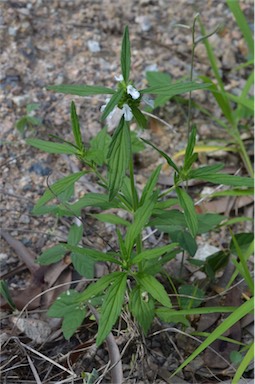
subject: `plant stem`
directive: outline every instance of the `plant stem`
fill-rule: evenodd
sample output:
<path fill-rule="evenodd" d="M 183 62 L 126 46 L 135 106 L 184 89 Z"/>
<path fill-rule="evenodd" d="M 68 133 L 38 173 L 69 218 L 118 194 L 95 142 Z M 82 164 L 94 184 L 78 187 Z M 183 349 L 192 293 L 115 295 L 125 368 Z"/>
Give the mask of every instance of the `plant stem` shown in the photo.
<path fill-rule="evenodd" d="M 139 204 L 139 201 L 137 191 L 135 186 L 134 169 L 133 159 L 132 152 L 132 145 L 131 148 L 131 156 L 129 165 L 130 177 L 131 190 L 133 202 L 133 212 L 135 213 L 138 208 Z M 136 241 L 136 253 L 138 254 L 142 252 L 142 235 L 141 233 L 137 236 Z M 140 270 L 142 267 L 142 262 L 141 265 L 139 267 Z"/>

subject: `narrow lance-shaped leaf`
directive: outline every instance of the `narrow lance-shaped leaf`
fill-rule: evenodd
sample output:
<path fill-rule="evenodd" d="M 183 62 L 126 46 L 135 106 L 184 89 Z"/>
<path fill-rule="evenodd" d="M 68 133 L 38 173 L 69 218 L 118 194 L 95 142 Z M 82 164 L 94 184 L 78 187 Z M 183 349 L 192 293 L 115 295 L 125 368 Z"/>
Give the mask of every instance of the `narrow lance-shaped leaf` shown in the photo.
<path fill-rule="evenodd" d="M 142 328 L 145 334 L 147 333 L 149 329 L 154 318 L 154 314 L 155 308 L 154 300 L 152 298 L 148 293 L 143 291 L 142 287 L 138 286 L 131 291 L 130 298 L 129 307 L 131 312 Z"/>
<path fill-rule="evenodd" d="M 69 143 L 57 143 L 43 140 L 39 139 L 31 138 L 26 140 L 26 143 L 43 151 L 48 153 L 63 154 L 77 154 L 78 150 L 78 149 L 73 146 L 68 144 Z"/>
<path fill-rule="evenodd" d="M 134 217 L 134 221 L 130 226 L 127 231 L 125 242 L 128 253 L 130 256 L 136 237 L 139 235 L 143 228 L 147 223 L 151 215 L 156 202 L 157 196 L 155 193 L 151 198 L 144 203 L 143 206 L 139 207 L 135 213 Z"/>
<path fill-rule="evenodd" d="M 101 119 L 102 120 L 106 119 L 106 118 L 113 110 L 117 105 L 121 99 L 124 93 L 124 89 L 121 89 L 114 93 L 110 100 L 107 104 L 103 112 Z"/>
<path fill-rule="evenodd" d="M 149 198 L 150 198 L 151 194 L 152 196 L 153 190 L 158 180 L 162 165 L 159 165 L 152 173 L 147 181 L 142 193 L 140 201 L 140 205 L 143 205 L 144 201 Z"/>
<path fill-rule="evenodd" d="M 137 280 L 144 290 L 151 294 L 152 297 L 166 307 L 171 308 L 171 302 L 166 291 L 165 290 L 164 286 L 160 283 L 159 283 L 157 279 L 151 275 L 143 274 L 138 273 L 140 274 L 137 274 Z"/>
<path fill-rule="evenodd" d="M 137 122 L 140 127 L 145 128 L 147 124 L 147 120 L 144 115 L 140 110 L 140 109 L 135 106 L 132 106 L 131 104 L 131 109 L 134 116 Z"/>
<path fill-rule="evenodd" d="M 180 204 L 184 211 L 184 214 L 188 228 L 193 237 L 195 237 L 197 233 L 198 229 L 198 222 L 197 215 L 195 209 L 194 204 L 190 196 L 182 189 L 178 187 L 176 187 L 176 191 L 178 198 Z"/>
<path fill-rule="evenodd" d="M 76 111 L 75 103 L 72 100 L 71 107 L 71 117 L 73 134 L 75 139 L 75 141 L 80 150 L 81 148 L 82 150 L 83 146 L 81 134 L 80 128 L 79 121 Z"/>
<path fill-rule="evenodd" d="M 171 158 L 164 152 L 160 150 L 154 145 L 150 142 L 142 138 L 141 138 L 144 142 L 152 147 L 157 151 L 159 152 L 161 156 L 165 158 L 168 164 L 178 173 L 179 173 L 179 170 L 177 166 Z"/>
<path fill-rule="evenodd" d="M 121 265 L 121 262 L 119 261 L 114 257 L 100 251 L 94 249 L 82 247 L 75 246 L 67 244 L 63 244 L 64 249 L 69 250 L 84 257 L 84 259 L 85 261 L 87 256 L 95 261 L 107 261 L 113 263 L 115 263 Z"/>
<path fill-rule="evenodd" d="M 122 308 L 126 287 L 127 274 L 123 272 L 113 281 L 111 286 L 109 287 L 107 292 L 106 297 L 102 306 L 101 317 L 99 321 L 99 326 L 98 333 L 96 341 L 98 347 L 102 343 L 110 332 L 112 328 L 117 320 Z"/>
<path fill-rule="evenodd" d="M 111 201 L 116 195 L 121 188 L 125 177 L 125 174 L 129 164 L 131 153 L 131 148 L 130 135 L 129 128 L 123 117 L 122 118 L 117 129 L 117 134 L 113 136 L 112 142 L 109 149 L 109 160 L 108 164 L 109 168 L 109 200 Z"/>
<path fill-rule="evenodd" d="M 80 85 L 70 84 L 71 85 L 65 84 L 60 84 L 62 85 L 58 85 L 48 86 L 47 89 L 55 91 L 59 93 L 70 94 L 80 96 L 86 96 L 102 94 L 113 94 L 116 92 L 113 89 L 101 86 Z"/>
<path fill-rule="evenodd" d="M 146 250 L 135 256 L 132 260 L 132 264 L 135 264 L 140 262 L 144 260 L 151 260 L 157 258 L 158 258 L 164 254 L 165 253 L 167 253 L 173 250 L 179 244 L 175 243 L 173 243 L 168 245 L 152 249 Z"/>
<path fill-rule="evenodd" d="M 127 83 L 129 78 L 130 69 L 131 61 L 130 59 L 131 55 L 130 47 L 129 32 L 128 26 L 126 26 L 124 32 L 122 41 L 121 54 L 121 68 L 123 77 L 125 82 Z"/>
<path fill-rule="evenodd" d="M 145 93 L 168 96 L 169 98 L 174 96 L 177 95 L 200 89 L 206 89 L 210 87 L 210 84 L 202 83 L 190 82 L 187 82 L 183 83 L 178 83 L 167 85 L 161 85 L 150 87 L 146 89 L 140 91 L 140 93 L 144 94 Z"/>
<path fill-rule="evenodd" d="M 184 167 L 185 169 L 189 168 L 187 166 L 191 157 L 193 153 L 196 141 L 196 126 L 193 125 L 191 132 L 189 136 L 187 147 L 185 152 L 184 163 Z"/>
<path fill-rule="evenodd" d="M 73 174 L 69 176 L 63 178 L 52 185 L 51 184 L 50 188 L 45 191 L 43 196 L 39 199 L 35 206 L 35 210 L 36 209 L 40 207 L 56 197 L 66 190 L 66 189 L 72 185 L 78 180 L 86 173 L 85 171 L 81 171 Z"/>
<path fill-rule="evenodd" d="M 193 172 L 190 176 L 190 178 L 196 178 L 210 182 L 215 184 L 219 184 L 232 186 L 241 187 L 247 187 L 251 188 L 254 187 L 254 178 L 236 176 L 232 175 L 224 174 L 223 173 L 213 174 L 204 175 L 197 177 Z"/>
<path fill-rule="evenodd" d="M 67 240 L 68 244 L 75 246 L 79 243 L 82 238 L 83 234 L 83 225 L 72 224 L 72 226 L 71 226 L 68 234 L 68 238 Z"/>

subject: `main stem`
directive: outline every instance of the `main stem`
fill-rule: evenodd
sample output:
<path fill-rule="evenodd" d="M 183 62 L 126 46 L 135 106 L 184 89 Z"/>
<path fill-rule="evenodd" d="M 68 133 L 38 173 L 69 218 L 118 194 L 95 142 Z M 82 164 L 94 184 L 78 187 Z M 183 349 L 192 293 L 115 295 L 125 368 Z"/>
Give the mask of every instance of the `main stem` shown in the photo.
<path fill-rule="evenodd" d="M 135 186 L 134 169 L 133 159 L 132 152 L 132 146 L 131 149 L 131 154 L 129 166 L 130 178 L 131 189 L 133 204 L 133 212 L 135 213 L 138 208 L 139 204 L 139 201 L 137 191 Z M 137 236 L 136 241 L 136 250 L 137 254 L 141 253 L 142 251 L 142 238 L 141 233 Z"/>

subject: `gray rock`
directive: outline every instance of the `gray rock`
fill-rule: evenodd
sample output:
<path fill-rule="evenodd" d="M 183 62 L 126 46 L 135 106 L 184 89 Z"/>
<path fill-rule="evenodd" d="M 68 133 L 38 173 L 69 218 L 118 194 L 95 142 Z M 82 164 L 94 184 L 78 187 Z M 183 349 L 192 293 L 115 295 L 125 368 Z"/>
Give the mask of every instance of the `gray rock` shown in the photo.
<path fill-rule="evenodd" d="M 87 44 L 90 51 L 90 52 L 95 53 L 100 52 L 101 50 L 100 46 L 98 42 L 94 40 L 88 40 Z"/>
<path fill-rule="evenodd" d="M 29 101 L 29 95 L 17 95 L 19 96 L 14 96 L 12 97 L 12 101 L 19 107 L 25 106 Z"/>

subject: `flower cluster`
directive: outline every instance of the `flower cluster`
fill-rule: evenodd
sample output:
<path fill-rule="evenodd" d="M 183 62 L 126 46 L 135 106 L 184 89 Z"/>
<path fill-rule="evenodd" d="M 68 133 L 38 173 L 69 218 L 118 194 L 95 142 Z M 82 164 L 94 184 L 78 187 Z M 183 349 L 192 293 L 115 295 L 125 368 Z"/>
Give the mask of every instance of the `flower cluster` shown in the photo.
<path fill-rule="evenodd" d="M 134 87 L 130 84 L 126 86 L 125 98 L 124 103 L 121 105 L 115 106 L 108 116 L 109 119 L 112 119 L 116 114 L 120 119 L 123 115 L 125 120 L 126 121 L 131 121 L 133 116 L 132 110 L 131 109 L 127 102 L 130 95 L 132 100 L 138 100 L 140 97 L 140 92 Z M 121 75 L 119 76 L 115 76 L 115 80 L 117 80 L 123 87 L 123 76 Z M 110 100 L 110 98 L 106 98 L 106 104 L 102 105 L 102 106 L 100 110 L 102 112 L 104 111 L 107 105 Z"/>

